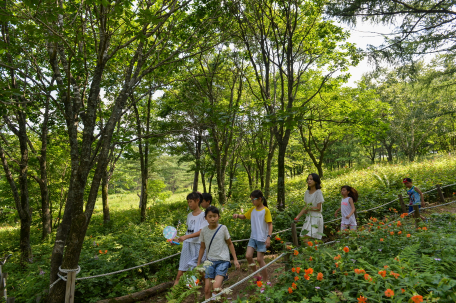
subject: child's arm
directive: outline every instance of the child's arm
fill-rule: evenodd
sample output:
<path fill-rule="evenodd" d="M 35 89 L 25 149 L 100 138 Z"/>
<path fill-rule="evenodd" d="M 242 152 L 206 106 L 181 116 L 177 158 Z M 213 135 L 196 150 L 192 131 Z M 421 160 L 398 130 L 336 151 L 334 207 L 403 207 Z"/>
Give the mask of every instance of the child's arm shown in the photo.
<path fill-rule="evenodd" d="M 338 213 L 341 209 L 341 207 L 339 207 L 335 212 L 335 216 L 337 219 Z"/>
<path fill-rule="evenodd" d="M 240 265 L 237 259 L 236 253 L 234 247 L 234 246 L 230 238 L 226 240 L 226 242 L 228 246 L 232 256 L 233 256 L 234 263 L 236 268 L 239 269 L 240 269 Z M 200 256 L 202 257 L 201 253 L 200 251 Z"/>
<path fill-rule="evenodd" d="M 272 222 L 267 222 L 268 228 L 268 235 L 272 235 L 272 233 L 273 227 Z M 271 238 L 269 237 L 267 237 L 266 242 L 266 244 L 265 242 L 267 249 L 270 245 L 270 242 Z"/>
<path fill-rule="evenodd" d="M 294 221 L 298 221 L 300 217 L 304 214 L 307 214 L 308 209 L 306 205 L 296 217 L 295 219 L 294 217 Z"/>
<path fill-rule="evenodd" d="M 198 257 L 197 266 L 200 265 L 202 258 L 204 254 L 205 248 L 205 242 L 201 242 L 201 244 Z"/>
<path fill-rule="evenodd" d="M 350 205 L 352 209 L 352 210 L 348 216 L 345 218 L 348 219 L 354 214 L 355 210 L 355 208 L 354 203 L 352 198 L 350 196 L 349 201 Z"/>
<path fill-rule="evenodd" d="M 415 185 L 415 191 L 419 193 L 421 200 L 421 207 L 425 208 L 423 207 L 425 207 L 424 196 L 420 189 L 418 189 Z"/>
<path fill-rule="evenodd" d="M 176 239 L 180 242 L 184 242 L 187 239 L 198 237 L 199 237 L 201 230 L 200 231 L 187 235 L 182 236 Z"/>
<path fill-rule="evenodd" d="M 239 218 L 237 219 L 246 219 L 246 216 L 242 214 L 233 214 L 233 218 L 235 219 Z"/>

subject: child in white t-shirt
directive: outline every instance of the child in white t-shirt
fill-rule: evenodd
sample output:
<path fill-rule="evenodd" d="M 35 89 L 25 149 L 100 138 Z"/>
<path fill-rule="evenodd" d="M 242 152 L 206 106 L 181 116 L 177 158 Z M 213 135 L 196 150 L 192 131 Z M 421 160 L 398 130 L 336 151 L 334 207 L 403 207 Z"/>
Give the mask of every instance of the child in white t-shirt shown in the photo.
<path fill-rule="evenodd" d="M 207 221 L 206 221 L 204 212 L 199 208 L 200 196 L 198 193 L 194 192 L 187 195 L 188 208 L 193 211 L 187 215 L 187 230 L 185 235 L 174 239 L 174 241 L 182 242 L 182 248 L 179 265 L 178 273 L 174 283 L 176 286 L 183 273 L 196 267 L 201 243 L 199 239 L 201 229 L 208 225 Z"/>
<path fill-rule="evenodd" d="M 270 240 L 273 228 L 272 223 L 272 217 L 270 211 L 267 206 L 267 202 L 260 190 L 255 190 L 249 195 L 254 206 L 244 214 L 234 214 L 232 218 L 247 219 L 251 219 L 251 234 L 246 253 L 246 258 L 253 271 L 256 271 L 256 265 L 253 260 L 254 250 L 257 250 L 257 258 L 260 268 L 265 266 L 264 256 L 266 252 L 266 248 L 270 247 Z M 262 271 L 263 281 L 268 281 L 268 274 L 266 269 Z M 256 277 L 257 281 L 261 279 L 261 277 Z"/>
<path fill-rule="evenodd" d="M 209 265 L 205 265 L 205 269 L 206 273 L 205 278 L 205 298 L 210 299 L 213 289 L 221 289 L 222 283 L 227 275 L 228 268 L 230 267 L 230 253 L 231 251 L 236 268 L 240 270 L 240 267 L 230 235 L 227 227 L 218 223 L 220 216 L 219 210 L 213 206 L 208 206 L 205 212 L 205 217 L 209 225 L 203 228 L 199 237 L 201 244 L 197 264 L 201 264 L 201 262 L 206 249 L 207 258 Z M 212 279 L 216 282 L 211 283 Z"/>

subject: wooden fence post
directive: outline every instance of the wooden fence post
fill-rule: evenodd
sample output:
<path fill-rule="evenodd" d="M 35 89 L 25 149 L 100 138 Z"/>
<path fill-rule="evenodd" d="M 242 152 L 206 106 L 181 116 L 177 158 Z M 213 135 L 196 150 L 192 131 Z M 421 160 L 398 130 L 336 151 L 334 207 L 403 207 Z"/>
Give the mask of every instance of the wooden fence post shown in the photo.
<path fill-rule="evenodd" d="M 443 203 L 445 203 L 445 198 L 440 186 L 441 185 L 436 184 L 438 185 L 436 185 L 440 200 Z"/>
<path fill-rule="evenodd" d="M 11 297 L 7 299 L 7 303 L 15 303 L 15 298 L 13 297 Z"/>
<path fill-rule="evenodd" d="M 401 205 L 402 213 L 407 213 L 406 205 L 404 203 L 403 199 L 402 194 L 398 194 L 398 197 Z"/>
<path fill-rule="evenodd" d="M 0 264 L 0 294 L 7 302 L 7 296 L 6 283 L 6 279 L 8 274 L 6 273 L 2 273 L 2 267 Z"/>
<path fill-rule="evenodd" d="M 76 278 L 76 272 L 74 271 L 72 271 L 67 273 L 66 291 L 65 296 L 65 303 L 74 303 L 75 284 Z"/>
<path fill-rule="evenodd" d="M 297 233 L 296 223 L 294 222 L 292 222 L 291 225 L 292 239 L 294 246 L 298 246 L 299 245 Z"/>
<path fill-rule="evenodd" d="M 417 230 L 419 226 L 420 215 L 419 206 L 417 205 L 413 205 L 414 212 L 415 224 Z"/>

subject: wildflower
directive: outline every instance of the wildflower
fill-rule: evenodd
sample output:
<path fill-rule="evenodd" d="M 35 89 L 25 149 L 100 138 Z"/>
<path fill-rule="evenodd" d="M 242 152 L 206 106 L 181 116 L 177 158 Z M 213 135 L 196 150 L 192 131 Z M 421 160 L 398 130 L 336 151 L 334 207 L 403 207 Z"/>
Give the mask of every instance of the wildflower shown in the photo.
<path fill-rule="evenodd" d="M 355 273 L 357 274 L 361 273 L 359 271 L 359 269 L 354 269 Z"/>
<path fill-rule="evenodd" d="M 298 281 L 299 279 L 298 275 L 297 277 L 296 275 L 294 278 L 295 281 Z"/>
<path fill-rule="evenodd" d="M 391 230 L 390 235 L 394 235 L 394 232 L 392 231 Z"/>
<path fill-rule="evenodd" d="M 305 270 L 305 274 L 309 275 L 313 273 L 314 270 L 311 268 L 309 268 Z"/>
<path fill-rule="evenodd" d="M 281 244 L 283 244 L 283 241 L 281 241 Z"/>
<path fill-rule="evenodd" d="M 296 269 L 296 273 L 298 273 L 299 275 L 299 273 L 301 269 L 302 268 L 298 267 Z"/>
<path fill-rule="evenodd" d="M 410 236 L 411 238 L 411 234 L 407 234 L 408 239 Z"/>
<path fill-rule="evenodd" d="M 262 287 L 263 285 L 262 281 L 257 281 L 256 283 L 258 287 Z"/>
<path fill-rule="evenodd" d="M 401 235 L 402 233 L 402 231 L 398 231 L 398 235 Z"/>
<path fill-rule="evenodd" d="M 317 286 L 317 287 L 314 288 L 319 289 L 321 288 Z"/>
<path fill-rule="evenodd" d="M 198 266 L 197 268 L 196 266 L 196 270 L 198 270 L 200 272 L 205 272 L 205 268 L 203 267 Z"/>
<path fill-rule="evenodd" d="M 408 214 L 409 213 L 403 213 L 403 215 L 402 213 L 400 217 L 402 218 L 405 218 Z"/>
<path fill-rule="evenodd" d="M 293 254 L 296 256 L 300 253 L 296 250 L 295 249 Z"/>
<path fill-rule="evenodd" d="M 103 254 L 102 250 L 99 250 L 99 253 L 102 254 Z"/>
<path fill-rule="evenodd" d="M 343 250 L 346 254 L 347 253 L 349 252 L 349 248 L 347 246 L 343 248 Z"/>
<path fill-rule="evenodd" d="M 313 246 L 313 243 L 310 241 L 308 241 L 307 244 L 309 246 Z"/>
<path fill-rule="evenodd" d="M 292 268 L 292 271 L 293 273 L 296 272 L 296 268 Z"/>
<path fill-rule="evenodd" d="M 411 298 L 411 299 L 414 303 L 418 303 L 423 302 L 423 297 L 420 295 L 416 295 Z"/>
<path fill-rule="evenodd" d="M 385 296 L 389 297 L 393 297 L 394 295 L 394 291 L 390 289 L 387 289 L 385 292 Z"/>
<path fill-rule="evenodd" d="M 405 289 L 401 288 L 401 292 L 404 293 L 405 291 Z"/>
<path fill-rule="evenodd" d="M 335 258 L 334 256 L 334 260 L 338 260 L 341 259 L 341 255 L 339 253 Z"/>
<path fill-rule="evenodd" d="M 338 268 L 339 267 L 339 263 L 337 261 L 335 264 L 336 268 Z"/>
<path fill-rule="evenodd" d="M 211 280 L 211 283 L 215 283 L 217 281 L 215 280 Z"/>
<path fill-rule="evenodd" d="M 256 266 L 256 264 L 255 263 L 251 263 L 251 264 L 248 265 L 252 267 Z"/>
<path fill-rule="evenodd" d="M 379 252 L 383 251 L 381 250 L 383 249 L 378 249 Z"/>
<path fill-rule="evenodd" d="M 277 236 L 276 235 L 275 240 L 280 241 L 281 239 L 281 238 Z"/>
<path fill-rule="evenodd" d="M 384 269 L 383 271 L 379 271 L 378 274 L 379 274 L 383 277 L 387 276 L 386 275 L 386 271 Z"/>
<path fill-rule="evenodd" d="M 442 261 L 441 260 L 440 258 L 434 258 L 434 260 L 438 261 Z"/>
<path fill-rule="evenodd" d="M 313 258 L 311 257 L 309 257 L 309 261 L 313 261 Z"/>
<path fill-rule="evenodd" d="M 367 299 L 365 297 L 361 296 L 358 298 L 356 299 L 358 299 L 358 303 L 366 303 L 367 301 Z"/>
<path fill-rule="evenodd" d="M 195 282 L 196 285 L 198 285 L 200 281 L 199 280 L 198 278 Z"/>
<path fill-rule="evenodd" d="M 317 280 L 322 281 L 323 279 L 323 275 L 320 271 L 320 273 L 318 273 L 317 278 Z"/>
<path fill-rule="evenodd" d="M 337 271 L 333 270 L 333 274 L 337 273 L 335 272 Z"/>
<path fill-rule="evenodd" d="M 372 281 L 372 279 L 369 274 L 365 273 L 367 274 L 364 274 L 364 279 L 368 281 Z"/>
<path fill-rule="evenodd" d="M 385 240 L 382 238 L 380 238 L 380 241 L 383 242 Z"/>
<path fill-rule="evenodd" d="M 291 250 L 293 248 L 289 245 L 287 245 L 286 248 L 287 250 Z"/>
<path fill-rule="evenodd" d="M 396 279 L 401 275 L 399 273 L 395 273 L 392 271 L 391 270 L 390 275 L 393 275 Z"/>
<path fill-rule="evenodd" d="M 425 225 L 423 228 L 422 226 L 422 230 L 425 230 L 426 232 L 427 228 Z"/>
<path fill-rule="evenodd" d="M 309 280 L 310 278 L 311 277 L 307 274 L 305 274 L 304 277 L 305 280 Z"/>
<path fill-rule="evenodd" d="M 397 224 L 398 227 L 402 226 L 401 221 L 398 221 Z"/>
<path fill-rule="evenodd" d="M 297 288 L 297 286 L 293 281 L 292 286 L 292 288 L 295 289 Z"/>
<path fill-rule="evenodd" d="M 289 286 L 288 291 L 290 294 L 294 292 L 293 291 L 291 287 L 290 288 Z"/>
<path fill-rule="evenodd" d="M 232 290 L 230 288 L 226 288 L 221 292 L 227 294 L 228 295 L 232 294 Z"/>
<path fill-rule="evenodd" d="M 211 266 L 213 263 L 211 261 L 207 260 L 203 262 L 203 266 L 206 267 Z"/>
<path fill-rule="evenodd" d="M 107 254 L 108 251 L 106 249 L 104 253 Z"/>
<path fill-rule="evenodd" d="M 373 222 L 377 222 L 377 218 L 373 218 L 372 220 Z"/>

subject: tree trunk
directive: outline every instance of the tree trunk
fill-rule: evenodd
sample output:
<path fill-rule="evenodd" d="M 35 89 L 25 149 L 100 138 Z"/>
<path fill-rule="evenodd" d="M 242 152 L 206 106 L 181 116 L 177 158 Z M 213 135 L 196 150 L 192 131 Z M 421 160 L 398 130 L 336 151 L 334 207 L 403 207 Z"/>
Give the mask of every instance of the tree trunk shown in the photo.
<path fill-rule="evenodd" d="M 105 224 L 109 222 L 110 220 L 110 214 L 108 200 L 108 192 L 109 184 L 108 171 L 106 171 L 103 173 L 102 180 L 102 198 L 103 212 L 103 216 L 104 222 Z"/>
<path fill-rule="evenodd" d="M 212 173 L 209 179 L 209 193 L 211 193 L 212 182 L 214 174 Z"/>
<path fill-rule="evenodd" d="M 265 183 L 264 188 L 264 195 L 266 199 L 268 199 L 270 194 L 271 173 L 272 171 L 272 161 L 274 157 L 275 151 L 277 144 L 273 143 L 274 144 L 271 144 L 271 140 L 274 141 L 274 137 L 271 133 L 270 145 L 267 158 L 266 165 Z"/>
<path fill-rule="evenodd" d="M 42 239 L 45 239 L 47 235 L 52 232 L 52 217 L 50 209 L 49 196 L 48 184 L 47 173 L 47 152 L 48 130 L 49 106 L 49 97 L 47 97 L 45 106 L 45 110 L 41 132 L 41 148 L 39 160 L 40 166 L 40 182 L 38 182 L 40 186 L 41 196 L 42 227 Z"/>
<path fill-rule="evenodd" d="M 202 138 L 201 134 L 195 136 L 196 145 L 195 158 L 195 168 L 193 184 L 193 192 L 197 192 L 198 190 L 198 182 L 200 167 L 201 148 L 202 142 Z"/>
<path fill-rule="evenodd" d="M 204 193 L 207 193 L 206 185 L 205 174 L 202 170 L 200 171 L 202 183 L 203 187 Z"/>
<path fill-rule="evenodd" d="M 277 206 L 279 210 L 284 210 L 285 206 L 285 177 L 286 171 L 285 162 L 286 150 L 287 144 L 286 144 L 282 141 L 283 142 L 279 142 L 278 147 L 279 148 L 278 153 L 278 165 L 277 198 Z"/>

